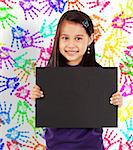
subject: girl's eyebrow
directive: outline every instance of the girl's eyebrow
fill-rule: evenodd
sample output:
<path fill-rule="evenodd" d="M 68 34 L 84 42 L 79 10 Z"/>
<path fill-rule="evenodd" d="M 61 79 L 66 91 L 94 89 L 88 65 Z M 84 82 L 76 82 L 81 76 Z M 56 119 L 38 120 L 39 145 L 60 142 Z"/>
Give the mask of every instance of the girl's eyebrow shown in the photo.
<path fill-rule="evenodd" d="M 85 36 L 82 34 L 78 34 L 75 36 Z"/>
<path fill-rule="evenodd" d="M 67 34 L 63 34 L 65 33 L 61 34 L 61 36 L 70 36 Z M 77 34 L 74 36 L 85 36 L 82 34 Z"/>

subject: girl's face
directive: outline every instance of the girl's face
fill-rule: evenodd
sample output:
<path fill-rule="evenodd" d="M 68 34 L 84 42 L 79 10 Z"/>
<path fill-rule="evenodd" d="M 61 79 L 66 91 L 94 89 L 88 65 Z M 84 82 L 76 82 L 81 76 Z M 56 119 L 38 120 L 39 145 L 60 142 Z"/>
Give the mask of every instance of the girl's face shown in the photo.
<path fill-rule="evenodd" d="M 64 21 L 62 24 L 61 31 L 60 29 L 59 44 L 59 50 L 62 55 L 67 59 L 67 64 L 72 65 L 78 65 L 81 61 L 86 51 L 88 45 L 90 45 L 93 41 L 93 35 L 89 36 L 88 35 L 86 31 L 82 25 L 80 24 L 69 21 Z"/>

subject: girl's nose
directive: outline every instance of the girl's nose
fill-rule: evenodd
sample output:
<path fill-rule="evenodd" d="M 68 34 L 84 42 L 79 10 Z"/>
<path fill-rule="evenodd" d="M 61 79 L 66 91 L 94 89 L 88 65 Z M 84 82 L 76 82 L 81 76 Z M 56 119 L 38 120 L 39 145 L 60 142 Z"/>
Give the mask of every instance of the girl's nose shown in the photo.
<path fill-rule="evenodd" d="M 75 44 L 73 40 L 70 40 L 68 44 L 68 47 L 71 48 L 75 47 Z"/>

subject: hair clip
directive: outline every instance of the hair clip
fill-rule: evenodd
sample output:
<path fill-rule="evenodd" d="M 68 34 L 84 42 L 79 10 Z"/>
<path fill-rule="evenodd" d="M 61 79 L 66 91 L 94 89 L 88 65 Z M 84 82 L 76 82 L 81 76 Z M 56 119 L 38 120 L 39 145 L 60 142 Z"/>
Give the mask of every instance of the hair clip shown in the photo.
<path fill-rule="evenodd" d="M 90 27 L 89 26 L 89 23 L 87 19 L 83 20 L 85 21 L 82 21 L 83 26 L 86 28 Z"/>

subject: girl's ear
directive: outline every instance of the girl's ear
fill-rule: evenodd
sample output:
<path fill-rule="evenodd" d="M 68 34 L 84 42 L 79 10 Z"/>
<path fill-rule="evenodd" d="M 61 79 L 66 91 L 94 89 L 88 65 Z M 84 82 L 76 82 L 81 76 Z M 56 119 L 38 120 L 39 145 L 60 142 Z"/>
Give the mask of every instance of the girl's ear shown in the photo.
<path fill-rule="evenodd" d="M 89 41 L 88 46 L 90 46 L 90 45 L 94 40 L 94 33 L 92 33 L 90 37 L 89 35 Z"/>

